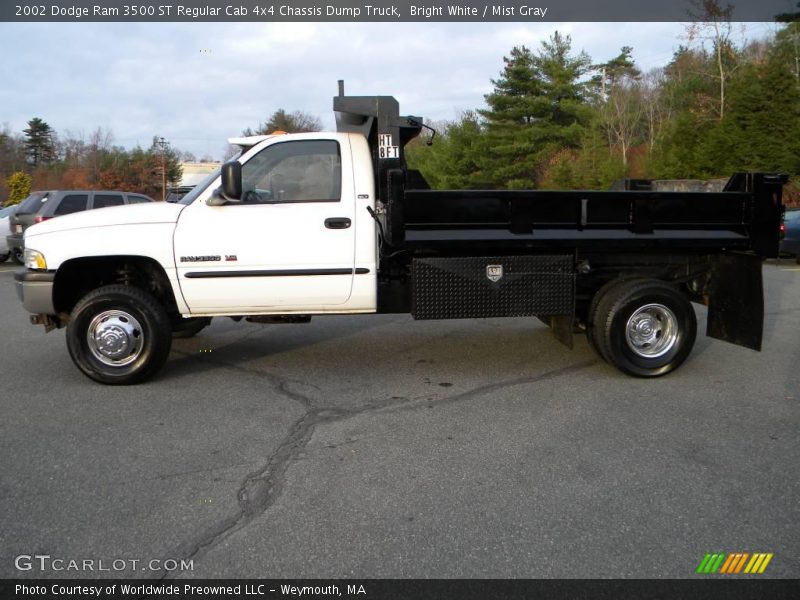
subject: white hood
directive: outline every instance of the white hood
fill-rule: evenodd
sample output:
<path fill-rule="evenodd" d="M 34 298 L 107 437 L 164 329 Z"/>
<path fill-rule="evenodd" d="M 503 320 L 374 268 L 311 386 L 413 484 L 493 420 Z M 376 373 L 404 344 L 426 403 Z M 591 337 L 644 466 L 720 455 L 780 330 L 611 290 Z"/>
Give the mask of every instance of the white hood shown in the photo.
<path fill-rule="evenodd" d="M 181 211 L 186 207 L 182 204 L 159 202 L 152 202 L 89 210 L 68 215 L 56 217 L 30 227 L 25 231 L 25 238 L 53 232 L 58 232 L 78 229 L 100 227 L 115 225 L 165 223 L 175 223 Z"/>

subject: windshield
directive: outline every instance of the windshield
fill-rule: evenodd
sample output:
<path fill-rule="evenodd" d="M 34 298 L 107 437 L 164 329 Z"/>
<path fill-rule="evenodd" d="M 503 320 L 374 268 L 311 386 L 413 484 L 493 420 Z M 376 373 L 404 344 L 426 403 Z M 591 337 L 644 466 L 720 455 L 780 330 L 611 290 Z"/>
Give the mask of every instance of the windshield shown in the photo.
<path fill-rule="evenodd" d="M 30 195 L 20 203 L 17 210 L 17 214 L 32 214 L 38 211 L 41 207 L 44 200 L 46 199 L 48 192 L 37 192 Z"/>
<path fill-rule="evenodd" d="M 16 206 L 11 206 L 1 209 L 0 211 L 0 218 L 4 218 L 10 215 L 16 208 Z"/>
<path fill-rule="evenodd" d="M 220 175 L 221 169 L 217 168 L 201 181 L 188 193 L 175 203 L 186 205 L 190 204 Z"/>
<path fill-rule="evenodd" d="M 200 195 L 206 190 L 208 186 L 212 184 L 220 175 L 221 171 L 221 167 L 211 172 L 208 176 L 198 183 L 195 187 L 179 200 L 175 203 L 185 205 L 190 204 Z M 241 154 L 241 151 L 230 158 L 226 162 L 237 160 Z"/>

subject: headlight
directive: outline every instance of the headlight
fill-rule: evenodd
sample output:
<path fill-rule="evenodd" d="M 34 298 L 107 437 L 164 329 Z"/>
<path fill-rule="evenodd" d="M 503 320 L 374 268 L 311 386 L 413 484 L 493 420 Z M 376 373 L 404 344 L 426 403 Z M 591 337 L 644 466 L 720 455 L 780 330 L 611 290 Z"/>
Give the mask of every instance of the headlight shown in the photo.
<path fill-rule="evenodd" d="M 33 249 L 25 248 L 24 251 L 24 266 L 30 269 L 43 270 L 47 270 L 47 264 L 44 255 L 38 251 Z"/>

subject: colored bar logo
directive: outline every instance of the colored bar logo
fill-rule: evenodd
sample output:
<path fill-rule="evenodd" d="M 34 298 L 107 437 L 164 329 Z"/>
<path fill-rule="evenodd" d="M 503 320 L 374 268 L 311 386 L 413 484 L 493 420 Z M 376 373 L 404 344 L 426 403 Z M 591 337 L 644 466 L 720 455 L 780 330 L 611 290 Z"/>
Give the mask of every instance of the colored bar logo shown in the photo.
<path fill-rule="evenodd" d="M 696 574 L 762 574 L 773 557 L 774 553 L 751 553 L 741 552 L 739 553 L 707 553 L 697 568 Z"/>

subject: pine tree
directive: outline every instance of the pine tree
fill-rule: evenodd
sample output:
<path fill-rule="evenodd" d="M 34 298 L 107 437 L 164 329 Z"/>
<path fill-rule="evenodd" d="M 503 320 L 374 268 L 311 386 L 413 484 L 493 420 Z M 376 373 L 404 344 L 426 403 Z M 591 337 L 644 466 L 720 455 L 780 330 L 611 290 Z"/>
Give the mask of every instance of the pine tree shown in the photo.
<path fill-rule="evenodd" d="M 743 170 L 800 173 L 800 91 L 793 76 L 790 57 L 794 49 L 788 44 L 777 43 L 770 50 L 764 65 L 749 64 L 730 81 L 728 114 L 717 132 L 720 139 L 715 148 L 707 148 L 704 153 L 711 156 L 715 151 L 726 160 L 720 160 L 718 170 L 724 171 Z"/>
<path fill-rule="evenodd" d="M 434 124 L 437 134 L 432 146 L 425 145 L 418 137 L 406 147 L 406 158 L 410 168 L 420 170 L 432 188 L 461 189 L 486 188 L 489 184 L 484 179 L 479 162 L 483 129 L 480 119 L 474 111 L 468 111 L 461 114 L 456 121 Z"/>
<path fill-rule="evenodd" d="M 494 186 L 515 188 L 538 187 L 552 157 L 564 148 L 575 148 L 579 146 L 583 130 L 591 118 L 591 109 L 587 104 L 588 90 L 582 78 L 590 68 L 590 59 L 584 52 L 575 57 L 571 55 L 571 38 L 556 32 L 535 55 L 524 46 L 513 48 L 509 57 L 504 57 L 505 67 L 500 79 L 492 81 L 496 89 L 485 97 L 489 108 L 478 112 L 486 119 L 485 147 L 482 158 L 484 175 Z"/>
<path fill-rule="evenodd" d="M 530 140 L 530 128 L 537 118 L 539 110 L 536 100 L 544 91 L 534 67 L 534 58 L 528 47 L 513 47 L 509 56 L 503 58 L 505 65 L 501 78 L 492 81 L 495 90 L 485 98 L 489 108 L 478 112 L 487 122 L 484 157 L 481 161 L 492 184 L 499 187 L 519 185 L 514 187 L 531 187 L 535 186 L 538 152 Z"/>
<path fill-rule="evenodd" d="M 29 163 L 33 168 L 51 163 L 55 160 L 55 145 L 53 131 L 49 124 L 37 117 L 28 121 L 28 128 L 23 130 L 25 137 L 25 148 Z"/>
<path fill-rule="evenodd" d="M 623 46 L 618 56 L 604 63 L 593 66 L 593 69 L 599 72 L 591 81 L 600 88 L 601 99 L 605 98 L 606 94 L 619 83 L 626 79 L 637 79 L 642 75 L 632 58 L 632 47 L 628 46 Z"/>

